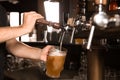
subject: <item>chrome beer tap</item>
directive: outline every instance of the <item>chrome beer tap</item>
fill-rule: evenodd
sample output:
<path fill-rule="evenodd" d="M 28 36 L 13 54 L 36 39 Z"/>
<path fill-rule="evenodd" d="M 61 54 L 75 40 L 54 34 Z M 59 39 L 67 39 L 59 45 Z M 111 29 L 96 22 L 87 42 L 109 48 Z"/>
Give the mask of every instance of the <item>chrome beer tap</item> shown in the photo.
<path fill-rule="evenodd" d="M 109 21 L 109 18 L 105 11 L 103 11 L 103 7 L 104 7 L 102 3 L 102 0 L 100 0 L 100 3 L 98 5 L 98 12 L 92 17 L 93 19 L 93 24 L 95 24 L 98 28 L 103 29 L 107 28 L 107 25 Z"/>
<path fill-rule="evenodd" d="M 93 15 L 92 19 L 92 23 L 89 36 L 88 38 L 87 49 L 89 50 L 90 49 L 93 37 L 95 28 L 103 29 L 107 28 L 107 26 L 109 22 L 109 18 L 105 11 L 103 9 L 104 5 L 103 7 L 103 4 L 106 4 L 106 0 L 95 0 L 98 5 L 98 12 L 94 15 Z"/>

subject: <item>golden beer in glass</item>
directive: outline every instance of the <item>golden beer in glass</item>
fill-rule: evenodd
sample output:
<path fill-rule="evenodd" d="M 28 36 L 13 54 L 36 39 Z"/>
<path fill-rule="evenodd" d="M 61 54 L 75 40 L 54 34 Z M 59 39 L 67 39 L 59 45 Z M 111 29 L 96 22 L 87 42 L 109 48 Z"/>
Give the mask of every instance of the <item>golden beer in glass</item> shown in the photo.
<path fill-rule="evenodd" d="M 59 78 L 60 76 L 61 71 L 64 69 L 64 64 L 67 51 L 64 47 L 62 50 L 61 49 L 60 51 L 58 46 L 55 46 L 55 48 L 51 49 L 47 58 L 46 67 L 46 75 L 52 78 Z"/>

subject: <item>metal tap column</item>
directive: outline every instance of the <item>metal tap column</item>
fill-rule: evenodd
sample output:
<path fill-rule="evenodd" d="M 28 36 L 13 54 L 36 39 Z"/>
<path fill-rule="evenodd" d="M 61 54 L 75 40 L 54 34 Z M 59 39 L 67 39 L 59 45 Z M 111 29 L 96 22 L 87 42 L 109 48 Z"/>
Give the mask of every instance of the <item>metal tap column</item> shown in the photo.
<path fill-rule="evenodd" d="M 91 47 L 91 51 L 88 51 L 87 55 L 88 59 L 87 58 L 88 62 L 88 80 L 104 80 L 104 62 L 102 57 L 104 57 L 102 55 L 104 54 L 106 50 L 105 47 L 99 45 L 97 46 L 93 46 Z"/>

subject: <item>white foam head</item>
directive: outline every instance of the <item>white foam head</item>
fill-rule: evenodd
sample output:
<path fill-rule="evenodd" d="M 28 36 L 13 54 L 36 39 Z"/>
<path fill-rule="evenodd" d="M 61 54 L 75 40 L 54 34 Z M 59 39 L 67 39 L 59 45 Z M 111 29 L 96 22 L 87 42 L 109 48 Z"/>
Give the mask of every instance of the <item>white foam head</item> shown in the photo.
<path fill-rule="evenodd" d="M 52 56 L 65 56 L 67 52 L 66 50 L 64 51 L 62 51 L 58 49 L 53 48 L 52 50 L 51 48 L 49 55 Z"/>

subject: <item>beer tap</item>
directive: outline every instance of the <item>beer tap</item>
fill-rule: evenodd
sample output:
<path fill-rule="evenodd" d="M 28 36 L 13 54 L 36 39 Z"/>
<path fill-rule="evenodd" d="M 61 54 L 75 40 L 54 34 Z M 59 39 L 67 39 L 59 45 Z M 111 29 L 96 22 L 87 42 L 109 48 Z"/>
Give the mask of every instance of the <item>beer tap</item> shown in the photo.
<path fill-rule="evenodd" d="M 98 28 L 103 29 L 107 28 L 107 25 L 109 21 L 108 16 L 104 10 L 103 12 L 104 5 L 106 4 L 106 0 L 95 0 L 96 2 L 97 5 L 98 3 L 98 11 L 93 17 L 93 25 L 94 23 L 97 27 L 98 25 Z"/>
<path fill-rule="evenodd" d="M 89 51 L 92 41 L 92 40 L 94 33 L 95 28 L 103 29 L 107 28 L 107 23 L 108 25 L 109 20 L 108 16 L 104 10 L 103 12 L 103 7 L 105 6 L 102 6 L 106 4 L 106 0 L 95 0 L 95 2 L 98 6 L 98 11 L 94 16 L 93 14 L 91 28 L 90 29 L 90 33 L 88 39 L 87 48 Z"/>
<path fill-rule="evenodd" d="M 109 24 L 113 22 L 114 24 L 115 22 L 114 26 L 120 26 L 120 17 L 119 13 L 114 14 L 114 16 L 112 16 L 106 15 L 108 14 L 104 11 L 104 7 L 106 4 L 107 0 L 95 0 L 95 1 L 98 6 L 98 12 L 94 15 L 93 15 L 92 19 L 93 17 L 93 25 L 97 26 L 96 27 L 96 28 L 103 29 L 110 27 L 109 25 L 108 27 Z"/>
<path fill-rule="evenodd" d="M 89 36 L 88 41 L 86 48 L 89 50 L 91 46 L 92 41 L 94 33 L 95 27 L 93 24 L 92 27 L 91 27 Z"/>

